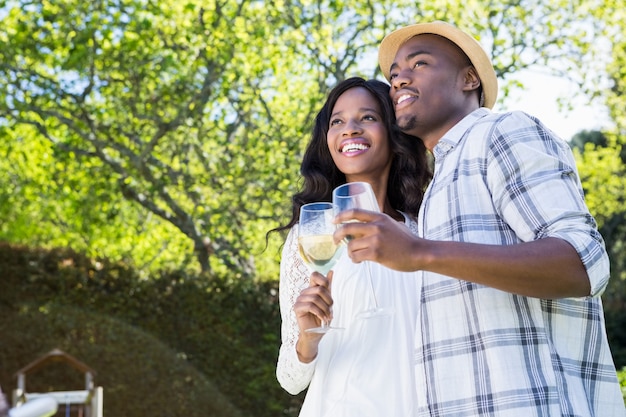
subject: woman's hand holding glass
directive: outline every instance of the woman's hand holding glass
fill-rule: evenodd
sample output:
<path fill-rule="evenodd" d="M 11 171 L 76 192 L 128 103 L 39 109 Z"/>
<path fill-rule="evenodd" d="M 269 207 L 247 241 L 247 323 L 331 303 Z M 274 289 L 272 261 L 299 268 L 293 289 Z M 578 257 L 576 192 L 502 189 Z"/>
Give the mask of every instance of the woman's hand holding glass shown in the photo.
<path fill-rule="evenodd" d="M 332 308 L 333 300 L 330 291 L 330 282 L 332 278 L 333 271 L 332 270 L 325 276 L 317 272 L 313 272 L 310 277 L 310 285 L 302 291 L 296 299 L 293 307 L 300 334 L 296 347 L 299 358 L 301 362 L 307 363 L 313 360 L 317 355 L 319 342 L 324 333 L 320 331 L 310 331 L 309 329 L 319 328 L 322 322 L 330 323 L 332 316 Z"/>

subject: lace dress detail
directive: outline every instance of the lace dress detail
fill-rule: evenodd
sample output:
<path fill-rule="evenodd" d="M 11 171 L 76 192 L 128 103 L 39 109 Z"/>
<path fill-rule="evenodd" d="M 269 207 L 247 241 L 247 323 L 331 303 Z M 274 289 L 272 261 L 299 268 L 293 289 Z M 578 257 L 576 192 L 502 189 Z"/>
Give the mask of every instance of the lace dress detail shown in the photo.
<path fill-rule="evenodd" d="M 290 230 L 283 248 L 280 269 L 279 295 L 280 309 L 282 322 L 281 327 L 281 338 L 282 343 L 280 348 L 276 374 L 280 385 L 289 393 L 295 395 L 302 391 L 308 386 L 314 372 L 315 360 L 309 363 L 303 363 L 297 358 L 296 345 L 299 335 L 299 328 L 293 306 L 301 291 L 309 286 L 310 271 L 300 258 L 297 245 L 298 237 L 298 227 L 296 226 Z"/>

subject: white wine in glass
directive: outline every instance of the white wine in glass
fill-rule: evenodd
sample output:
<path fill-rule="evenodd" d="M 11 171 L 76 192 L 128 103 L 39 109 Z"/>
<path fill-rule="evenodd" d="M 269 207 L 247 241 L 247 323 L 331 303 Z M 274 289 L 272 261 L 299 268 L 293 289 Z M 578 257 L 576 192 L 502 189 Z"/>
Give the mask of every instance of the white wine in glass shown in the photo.
<path fill-rule="evenodd" d="M 335 206 L 336 214 L 351 209 L 361 209 L 371 211 L 380 212 L 376 197 L 370 184 L 366 182 L 350 182 L 337 187 L 333 191 L 333 203 Z M 371 308 L 359 313 L 358 317 L 363 318 L 367 318 L 385 315 L 391 315 L 394 311 L 393 307 L 386 307 L 379 306 L 375 291 L 373 286 L 369 262 L 364 260 L 370 293 L 374 306 Z"/>
<path fill-rule="evenodd" d="M 340 256 L 341 252 L 335 243 L 332 235 L 323 234 L 321 235 L 311 235 L 299 236 L 298 241 L 299 252 L 301 257 L 307 266 L 311 269 L 325 275 L 330 271 Z"/>
<path fill-rule="evenodd" d="M 298 245 L 300 256 L 311 271 L 315 271 L 325 275 L 330 271 L 340 257 L 343 245 L 336 244 L 333 239 L 333 234 L 337 227 L 333 221 L 336 211 L 333 204 L 329 202 L 316 202 L 303 205 L 300 210 L 300 216 L 298 226 Z M 325 333 L 330 330 L 338 328 L 330 327 L 326 321 L 322 320 L 321 326 L 308 329 L 305 331 L 316 333 Z"/>

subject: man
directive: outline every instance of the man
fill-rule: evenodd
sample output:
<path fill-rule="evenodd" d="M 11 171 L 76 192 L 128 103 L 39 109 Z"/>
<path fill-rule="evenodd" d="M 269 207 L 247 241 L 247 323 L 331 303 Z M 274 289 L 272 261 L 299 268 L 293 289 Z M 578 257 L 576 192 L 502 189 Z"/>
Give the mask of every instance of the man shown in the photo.
<path fill-rule="evenodd" d="M 347 250 L 354 261 L 372 260 L 401 271 L 419 271 L 422 281 L 416 341 L 416 380 L 420 416 L 573 416 L 624 417 L 626 413 L 605 333 L 601 296 L 609 278 L 609 263 L 603 240 L 586 206 L 577 170 L 569 146 L 534 118 L 520 112 L 497 114 L 490 111 L 497 98 L 497 79 L 489 58 L 473 37 L 446 23 L 435 22 L 404 27 L 388 35 L 379 46 L 379 65 L 391 85 L 390 94 L 394 101 L 398 125 L 404 131 L 420 137 L 435 158 L 434 177 L 427 191 L 418 218 L 420 237 L 415 237 L 385 215 L 354 210 L 336 217 L 339 224 L 354 218 L 364 223 L 345 223 L 334 236 L 338 241 L 352 235 Z"/>

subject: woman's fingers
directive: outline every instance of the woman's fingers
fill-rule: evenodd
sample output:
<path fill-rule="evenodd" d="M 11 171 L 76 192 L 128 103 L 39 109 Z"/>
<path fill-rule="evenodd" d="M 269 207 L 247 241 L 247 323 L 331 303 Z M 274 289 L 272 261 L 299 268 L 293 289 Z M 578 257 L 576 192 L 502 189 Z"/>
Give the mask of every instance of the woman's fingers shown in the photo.
<path fill-rule="evenodd" d="M 331 308 L 333 301 L 330 291 L 330 284 L 332 277 L 332 270 L 326 277 L 319 273 L 315 272 L 311 275 L 310 282 L 310 286 L 302 291 L 296 300 L 294 306 L 294 310 L 298 319 L 299 323 L 307 325 L 311 324 L 310 328 L 319 325 L 319 321 L 323 320 L 327 321 L 332 318 Z"/>

